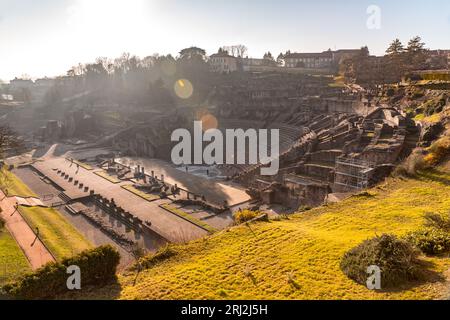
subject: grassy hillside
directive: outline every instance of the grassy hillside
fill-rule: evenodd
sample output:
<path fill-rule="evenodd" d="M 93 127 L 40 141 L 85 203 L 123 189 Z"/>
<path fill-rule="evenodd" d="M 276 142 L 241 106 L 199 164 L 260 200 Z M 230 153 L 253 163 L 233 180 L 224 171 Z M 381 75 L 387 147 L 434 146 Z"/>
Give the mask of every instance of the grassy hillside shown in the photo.
<path fill-rule="evenodd" d="M 444 213 L 450 211 L 450 172 L 435 172 L 420 175 L 414 179 L 390 179 L 383 185 L 339 203 L 319 208 L 278 221 L 263 222 L 235 227 L 183 246 L 174 247 L 175 255 L 140 274 L 137 283 L 133 285 L 135 274 L 130 272 L 119 277 L 120 284 L 90 292 L 85 298 L 160 299 L 431 299 L 443 297 L 447 285 L 443 280 L 437 281 L 434 276 L 424 283 L 414 283 L 392 292 L 373 292 L 347 278 L 338 267 L 344 253 L 364 240 L 383 233 L 402 235 L 421 226 L 424 222 L 423 213 L 428 212 Z M 445 272 L 450 266 L 448 257 L 427 258 L 436 274 Z"/>

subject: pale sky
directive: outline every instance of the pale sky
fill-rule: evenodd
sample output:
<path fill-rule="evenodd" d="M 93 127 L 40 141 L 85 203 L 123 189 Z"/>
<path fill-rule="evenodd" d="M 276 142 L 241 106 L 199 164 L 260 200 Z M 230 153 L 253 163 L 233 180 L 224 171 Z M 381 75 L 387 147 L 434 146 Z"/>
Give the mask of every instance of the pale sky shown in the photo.
<path fill-rule="evenodd" d="M 223 45 L 244 44 L 249 48 L 248 56 L 261 57 L 268 50 L 274 55 L 289 50 L 293 52 L 311 52 L 343 48 L 358 48 L 367 44 L 372 54 L 382 55 L 390 41 L 397 37 L 405 43 L 413 36 L 420 35 L 430 48 L 450 49 L 450 1 L 444 0 L 277 0 L 0 0 L 0 79 L 7 80 L 26 74 L 34 78 L 61 75 L 78 62 L 92 62 L 98 56 L 116 57 L 125 51 L 143 57 L 156 53 L 177 55 L 180 49 L 194 45 L 204 48 L 210 55 Z M 368 16 L 367 9 L 370 5 L 376 5 L 381 9 L 380 29 L 368 29 L 367 24 Z"/>

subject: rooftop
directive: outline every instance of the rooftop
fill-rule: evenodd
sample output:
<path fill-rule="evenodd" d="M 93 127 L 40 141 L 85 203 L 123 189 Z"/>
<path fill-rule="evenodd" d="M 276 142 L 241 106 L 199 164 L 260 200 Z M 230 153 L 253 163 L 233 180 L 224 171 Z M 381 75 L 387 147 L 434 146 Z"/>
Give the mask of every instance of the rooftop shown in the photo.
<path fill-rule="evenodd" d="M 317 53 L 292 53 L 285 56 L 285 59 L 300 58 L 315 58 L 319 57 L 328 58 L 332 58 L 333 54 L 331 51 L 323 51 L 325 52 Z"/>

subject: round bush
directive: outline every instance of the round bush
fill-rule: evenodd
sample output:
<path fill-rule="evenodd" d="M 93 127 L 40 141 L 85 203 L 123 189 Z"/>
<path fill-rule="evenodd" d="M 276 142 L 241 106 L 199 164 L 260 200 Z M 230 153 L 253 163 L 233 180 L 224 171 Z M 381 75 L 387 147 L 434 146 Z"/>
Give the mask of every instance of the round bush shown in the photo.
<path fill-rule="evenodd" d="M 256 211 L 246 210 L 242 210 L 234 213 L 234 219 L 236 223 L 243 223 L 253 219 L 259 216 L 260 214 L 260 212 Z"/>
<path fill-rule="evenodd" d="M 444 253 L 450 251 L 450 234 L 444 230 L 436 228 L 425 228 L 409 234 L 404 239 L 409 242 L 415 246 L 419 249 L 424 253 L 428 255 L 436 255 Z"/>
<path fill-rule="evenodd" d="M 449 155 L 450 155 L 450 136 L 444 136 L 432 144 L 429 149 L 433 162 L 434 160 L 434 165 L 439 163 L 443 160 Z"/>
<path fill-rule="evenodd" d="M 395 235 L 384 234 L 384 235 L 367 240 L 356 247 L 345 253 L 340 265 L 342 271 L 351 279 L 360 284 L 365 285 L 368 278 L 367 268 L 372 265 L 377 265 L 381 270 L 381 284 L 382 288 L 387 288 L 394 287 L 412 281 L 422 279 L 423 275 L 423 268 L 418 257 L 421 253 L 414 248 L 411 244 L 403 240 L 398 239 Z"/>

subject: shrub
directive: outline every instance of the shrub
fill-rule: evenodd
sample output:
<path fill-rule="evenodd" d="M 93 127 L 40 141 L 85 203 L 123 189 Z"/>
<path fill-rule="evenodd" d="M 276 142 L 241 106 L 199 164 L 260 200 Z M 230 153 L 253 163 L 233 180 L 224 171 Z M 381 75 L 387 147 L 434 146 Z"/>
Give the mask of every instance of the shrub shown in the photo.
<path fill-rule="evenodd" d="M 432 153 L 428 153 L 424 158 L 424 161 L 427 167 L 431 167 L 437 165 L 439 162 L 439 160 L 436 154 Z"/>
<path fill-rule="evenodd" d="M 79 255 L 73 257 L 64 259 L 60 262 L 52 262 L 47 264 L 34 272 L 24 276 L 16 282 L 5 286 L 2 289 L 8 294 L 14 297 L 22 299 L 46 299 L 53 298 L 60 294 L 67 292 L 67 281 L 69 274 L 67 274 L 67 267 L 74 265 L 78 266 L 81 271 L 81 287 L 89 285 L 100 286 L 106 284 L 115 278 L 116 269 L 120 260 L 120 255 L 116 249 L 108 245 L 81 252 Z"/>
<path fill-rule="evenodd" d="M 440 163 L 442 161 L 449 155 L 450 155 L 450 136 L 444 136 L 436 141 L 430 146 L 429 151 L 430 152 L 427 156 L 425 160 L 431 165 L 436 165 Z"/>
<path fill-rule="evenodd" d="M 146 256 L 146 252 L 145 248 L 142 247 L 137 244 L 135 244 L 131 250 L 130 252 L 133 257 L 138 260 Z"/>
<path fill-rule="evenodd" d="M 393 97 L 395 93 L 395 90 L 393 88 L 389 88 L 386 92 L 386 95 L 389 97 Z"/>
<path fill-rule="evenodd" d="M 427 167 L 427 163 L 425 162 L 425 158 L 421 150 L 418 149 L 413 151 L 413 152 L 409 157 L 404 160 L 402 164 L 398 165 L 393 172 L 394 176 L 411 176 L 415 175 L 418 171 L 425 169 Z"/>
<path fill-rule="evenodd" d="M 173 248 L 172 246 L 168 245 L 166 245 L 158 250 L 156 253 L 148 255 L 139 259 L 138 263 L 134 264 L 132 268 L 130 269 L 136 270 L 140 267 L 144 269 L 147 269 L 152 267 L 159 263 L 168 259 L 176 255 L 177 253 Z"/>
<path fill-rule="evenodd" d="M 404 239 L 409 242 L 415 246 L 423 252 L 428 255 L 436 255 L 444 253 L 450 251 L 450 234 L 442 229 L 434 228 L 426 228 L 410 233 Z"/>
<path fill-rule="evenodd" d="M 301 205 L 298 209 L 297 211 L 300 212 L 304 212 L 308 211 L 312 209 L 310 206 L 305 205 Z"/>
<path fill-rule="evenodd" d="M 288 214 L 279 214 L 274 217 L 270 219 L 273 221 L 277 221 L 288 220 L 290 219 Z"/>
<path fill-rule="evenodd" d="M 441 95 L 439 98 L 430 100 L 426 102 L 421 106 L 426 116 L 430 116 L 434 114 L 438 113 L 442 111 L 446 103 L 446 97 Z"/>
<path fill-rule="evenodd" d="M 243 223 L 251 220 L 261 215 L 261 212 L 257 211 L 247 210 L 248 209 L 244 210 L 238 211 L 234 213 L 234 219 L 236 223 Z"/>
<path fill-rule="evenodd" d="M 445 216 L 436 213 L 432 213 L 428 212 L 430 213 L 425 213 L 425 220 L 426 220 L 425 224 L 427 227 L 440 229 L 444 231 L 450 231 L 450 217 L 449 215 Z"/>
<path fill-rule="evenodd" d="M 423 97 L 424 95 L 424 93 L 420 91 L 414 91 L 412 94 L 412 98 L 414 99 L 418 99 Z"/>
<path fill-rule="evenodd" d="M 345 253 L 340 265 L 342 271 L 351 279 L 360 284 L 365 285 L 368 277 L 367 268 L 372 265 L 378 266 L 381 270 L 381 283 L 383 288 L 395 287 L 409 281 L 418 280 L 423 277 L 423 273 L 422 266 L 418 257 L 420 252 L 407 242 L 396 238 L 396 236 L 385 234 L 384 235 L 367 240 L 356 247 Z"/>

